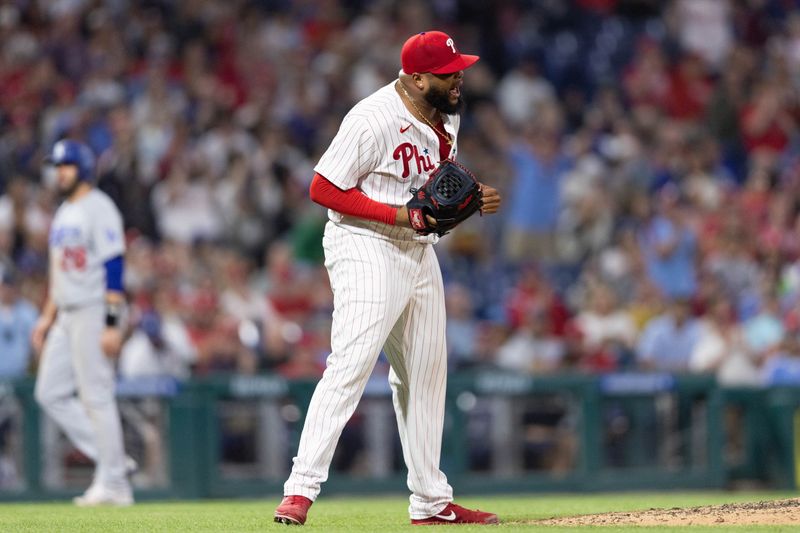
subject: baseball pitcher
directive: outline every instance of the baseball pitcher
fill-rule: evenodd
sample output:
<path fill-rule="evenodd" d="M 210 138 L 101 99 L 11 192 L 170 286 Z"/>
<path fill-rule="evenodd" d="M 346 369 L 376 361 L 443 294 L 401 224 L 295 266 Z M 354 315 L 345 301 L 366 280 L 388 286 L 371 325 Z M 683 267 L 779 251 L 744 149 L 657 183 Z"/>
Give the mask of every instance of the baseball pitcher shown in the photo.
<path fill-rule="evenodd" d="M 390 383 L 411 494 L 409 512 L 412 524 L 498 523 L 497 515 L 463 508 L 453 503 L 452 489 L 439 466 L 443 426 L 446 381 L 445 310 L 442 276 L 432 245 L 445 233 L 476 212 L 495 213 L 501 198 L 496 189 L 478 182 L 466 169 L 455 163 L 464 71 L 478 60 L 478 56 L 459 54 L 452 38 L 436 30 L 411 36 L 402 48 L 400 77 L 361 101 L 346 115 L 335 138 L 315 168 L 310 194 L 314 201 L 330 209 L 323 241 L 326 265 L 334 295 L 332 336 L 327 368 L 312 397 L 291 475 L 284 485 L 284 499 L 274 513 L 275 522 L 302 525 L 326 478 L 340 433 L 355 409 L 382 348 L 391 362 Z"/>

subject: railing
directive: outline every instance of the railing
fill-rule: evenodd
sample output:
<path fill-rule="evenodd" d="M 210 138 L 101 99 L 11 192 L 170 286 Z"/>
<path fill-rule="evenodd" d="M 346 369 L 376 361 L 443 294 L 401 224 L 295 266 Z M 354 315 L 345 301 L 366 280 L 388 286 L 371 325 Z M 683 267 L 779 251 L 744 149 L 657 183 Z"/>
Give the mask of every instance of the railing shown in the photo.
<path fill-rule="evenodd" d="M 800 433 L 800 389 L 736 390 L 718 388 L 712 377 L 653 374 L 570 375 L 541 378 L 495 371 L 450 376 L 441 466 L 459 493 L 497 491 L 574 491 L 682 488 L 721 488 L 742 478 L 777 488 L 797 487 Z M 138 460 L 141 468 L 134 478 L 138 499 L 279 495 L 298 443 L 305 411 L 316 383 L 286 380 L 274 375 L 212 377 L 180 384 L 168 379 L 122 382 L 117 389 L 128 452 Z M 88 484 L 92 466 L 81 458 L 34 402 L 32 379 L 0 383 L 0 500 L 58 498 L 77 493 Z M 405 473 L 386 376 L 372 378 L 360 405 L 340 440 L 326 492 L 405 491 Z"/>

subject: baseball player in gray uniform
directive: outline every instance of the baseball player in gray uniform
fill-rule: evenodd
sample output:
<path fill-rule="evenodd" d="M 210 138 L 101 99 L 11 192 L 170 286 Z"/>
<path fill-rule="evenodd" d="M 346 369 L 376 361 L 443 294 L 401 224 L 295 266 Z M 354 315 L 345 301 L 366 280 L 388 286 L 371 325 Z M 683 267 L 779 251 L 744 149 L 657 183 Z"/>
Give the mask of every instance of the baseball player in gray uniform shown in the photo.
<path fill-rule="evenodd" d="M 335 138 L 318 163 L 310 191 L 312 200 L 330 209 L 323 241 L 325 260 L 334 295 L 334 308 L 330 356 L 323 376 L 312 397 L 291 474 L 284 486 L 284 499 L 274 513 L 275 522 L 302 525 L 326 478 L 340 433 L 354 411 L 382 348 L 391 364 L 390 381 L 403 454 L 408 471 L 407 483 L 411 493 L 409 511 L 412 524 L 498 523 L 496 514 L 466 509 L 453 503 L 452 489 L 439 466 L 444 415 L 446 380 L 445 311 L 442 276 L 432 245 L 439 239 L 436 234 L 420 235 L 412 229 L 406 204 L 412 197 L 411 189 L 421 188 L 441 160 L 456 158 L 463 71 L 479 58 L 459 53 L 452 38 L 436 30 L 411 36 L 401 52 L 402 70 L 398 78 L 361 101 L 347 114 Z M 491 214 L 498 210 L 501 196 L 489 185 L 482 185 L 482 213 Z"/>
<path fill-rule="evenodd" d="M 32 334 L 33 347 L 41 353 L 35 395 L 38 402 L 79 450 L 96 462 L 94 478 L 86 492 L 73 501 L 80 506 L 116 505 L 127 506 L 133 503 L 132 491 L 126 475 L 126 457 L 124 452 L 120 419 L 115 399 L 115 378 L 114 359 L 121 349 L 120 318 L 125 304 L 122 282 L 125 245 L 121 215 L 111 199 L 93 186 L 94 156 L 87 145 L 73 140 L 61 140 L 54 145 L 48 162 L 56 167 L 58 188 L 64 199 L 56 212 L 49 235 L 49 297 Z"/>

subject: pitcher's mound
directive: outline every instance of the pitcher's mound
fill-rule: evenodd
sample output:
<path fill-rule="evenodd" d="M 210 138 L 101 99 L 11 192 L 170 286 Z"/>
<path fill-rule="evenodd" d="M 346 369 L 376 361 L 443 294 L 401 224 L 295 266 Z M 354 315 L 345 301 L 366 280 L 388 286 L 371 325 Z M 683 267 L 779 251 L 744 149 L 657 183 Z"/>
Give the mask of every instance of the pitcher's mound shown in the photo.
<path fill-rule="evenodd" d="M 795 525 L 800 524 L 800 498 L 791 499 L 729 504 L 691 508 L 652 509 L 643 511 L 620 512 L 592 515 L 556 518 L 535 522 L 539 524 L 565 526 L 590 525 L 598 526 L 627 525 L 654 526 L 662 525 L 673 526 L 698 525 Z"/>

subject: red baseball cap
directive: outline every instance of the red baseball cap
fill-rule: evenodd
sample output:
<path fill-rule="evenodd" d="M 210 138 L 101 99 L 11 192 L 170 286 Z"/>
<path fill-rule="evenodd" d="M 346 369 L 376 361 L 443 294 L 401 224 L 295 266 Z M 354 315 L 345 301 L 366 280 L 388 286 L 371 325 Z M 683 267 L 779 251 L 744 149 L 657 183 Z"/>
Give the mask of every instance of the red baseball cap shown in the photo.
<path fill-rule="evenodd" d="M 440 31 L 427 31 L 412 36 L 404 43 L 401 53 L 401 62 L 403 71 L 407 74 L 419 73 L 448 74 L 466 69 L 474 64 L 480 57 L 475 55 L 459 54 L 451 37 Z"/>

